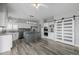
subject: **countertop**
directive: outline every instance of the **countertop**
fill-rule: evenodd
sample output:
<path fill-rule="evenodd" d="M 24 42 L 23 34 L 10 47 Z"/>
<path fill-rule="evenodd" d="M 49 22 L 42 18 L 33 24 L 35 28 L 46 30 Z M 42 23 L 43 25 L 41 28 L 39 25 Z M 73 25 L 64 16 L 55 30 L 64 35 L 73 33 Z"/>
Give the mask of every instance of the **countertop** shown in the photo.
<path fill-rule="evenodd" d="M 1 31 L 0 36 L 7 35 L 12 35 L 14 33 L 18 33 L 16 32 L 8 32 L 2 33 Z"/>

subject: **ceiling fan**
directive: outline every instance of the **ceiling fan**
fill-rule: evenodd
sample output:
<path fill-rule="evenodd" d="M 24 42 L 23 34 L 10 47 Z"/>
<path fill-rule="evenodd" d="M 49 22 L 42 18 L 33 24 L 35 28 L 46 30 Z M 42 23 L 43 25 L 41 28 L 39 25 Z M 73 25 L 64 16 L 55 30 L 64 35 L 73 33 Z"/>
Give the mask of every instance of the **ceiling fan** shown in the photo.
<path fill-rule="evenodd" d="M 36 8 L 38 9 L 40 7 L 47 7 L 45 4 L 41 3 L 33 3 L 32 5 Z"/>

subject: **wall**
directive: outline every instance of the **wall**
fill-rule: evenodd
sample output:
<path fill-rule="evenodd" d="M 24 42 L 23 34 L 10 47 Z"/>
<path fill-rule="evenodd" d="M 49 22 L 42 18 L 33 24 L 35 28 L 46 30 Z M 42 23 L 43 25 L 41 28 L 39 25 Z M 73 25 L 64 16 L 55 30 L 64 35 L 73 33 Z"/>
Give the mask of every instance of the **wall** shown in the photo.
<path fill-rule="evenodd" d="M 79 47 L 79 17 L 76 17 L 75 24 L 75 40 L 76 38 L 75 42 L 77 46 L 78 45 Z"/>

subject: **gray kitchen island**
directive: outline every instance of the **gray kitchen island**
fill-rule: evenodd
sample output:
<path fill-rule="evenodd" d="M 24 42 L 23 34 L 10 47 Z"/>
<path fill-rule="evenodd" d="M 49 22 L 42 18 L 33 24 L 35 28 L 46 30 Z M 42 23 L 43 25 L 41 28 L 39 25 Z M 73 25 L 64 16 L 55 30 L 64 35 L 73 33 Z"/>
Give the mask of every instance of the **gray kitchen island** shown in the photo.
<path fill-rule="evenodd" d="M 26 31 L 24 33 L 24 41 L 27 42 L 35 42 L 41 40 L 41 34 L 42 33 L 38 32 Z"/>

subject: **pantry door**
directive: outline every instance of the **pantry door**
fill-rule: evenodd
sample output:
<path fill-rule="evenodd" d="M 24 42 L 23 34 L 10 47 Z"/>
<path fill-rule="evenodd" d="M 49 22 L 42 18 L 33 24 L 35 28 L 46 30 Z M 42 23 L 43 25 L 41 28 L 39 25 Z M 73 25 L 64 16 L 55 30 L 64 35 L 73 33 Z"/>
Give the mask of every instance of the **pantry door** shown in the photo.
<path fill-rule="evenodd" d="M 74 18 L 67 18 L 69 19 L 65 19 L 56 21 L 56 40 L 61 42 L 69 44 L 74 45 Z"/>

